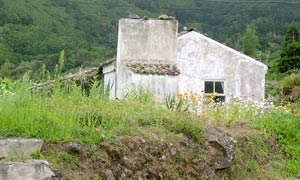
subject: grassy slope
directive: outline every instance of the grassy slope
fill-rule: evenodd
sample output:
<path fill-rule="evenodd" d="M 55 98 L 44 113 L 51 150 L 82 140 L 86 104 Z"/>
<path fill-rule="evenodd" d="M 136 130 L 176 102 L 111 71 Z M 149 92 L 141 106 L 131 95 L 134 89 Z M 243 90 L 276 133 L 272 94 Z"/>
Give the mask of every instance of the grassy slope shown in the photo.
<path fill-rule="evenodd" d="M 300 178 L 299 164 L 300 160 L 298 156 L 299 152 L 299 115 L 287 114 L 279 109 L 263 114 L 254 106 L 248 106 L 251 104 L 236 103 L 229 106 L 209 106 L 206 112 L 199 116 L 188 113 L 177 113 L 166 109 L 162 106 L 154 104 L 153 96 L 145 91 L 137 92 L 132 92 L 128 98 L 121 101 L 111 101 L 95 87 L 91 89 L 90 96 L 84 95 L 79 87 L 73 86 L 62 88 L 58 83 L 50 96 L 48 90 L 35 93 L 29 91 L 30 83 L 26 78 L 17 82 L 12 90 L 14 94 L 5 94 L 0 96 L 0 133 L 1 137 L 16 136 L 41 138 L 48 142 L 75 141 L 86 144 L 87 148 L 92 148 L 93 144 L 110 141 L 114 142 L 115 137 L 124 136 L 140 136 L 153 142 L 153 134 L 169 142 L 176 141 L 178 135 L 189 138 L 194 143 L 204 144 L 205 139 L 203 135 L 206 126 L 213 124 L 224 129 L 238 139 L 237 150 L 237 163 L 228 170 L 219 172 L 220 176 L 229 177 L 237 179 L 268 179 L 287 177 Z M 54 165 L 62 169 L 67 168 L 69 161 Z M 53 154 L 48 154 L 46 149 L 45 155 L 52 163 Z M 71 166 L 70 171 L 74 170 Z"/>

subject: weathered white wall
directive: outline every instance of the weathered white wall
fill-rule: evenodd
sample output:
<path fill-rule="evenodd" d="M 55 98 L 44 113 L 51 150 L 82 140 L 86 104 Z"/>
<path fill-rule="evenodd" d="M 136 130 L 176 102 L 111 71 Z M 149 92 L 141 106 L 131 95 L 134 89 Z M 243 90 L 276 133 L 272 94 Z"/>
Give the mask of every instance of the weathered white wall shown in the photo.
<path fill-rule="evenodd" d="M 159 63 L 164 63 L 168 64 L 176 63 L 176 50 L 177 32 L 178 22 L 174 20 L 153 20 L 131 19 L 121 19 L 119 22 L 118 45 L 118 51 L 117 58 L 118 62 L 130 61 L 131 62 Z"/>
<path fill-rule="evenodd" d="M 104 83 L 105 88 L 110 88 L 110 96 L 108 97 L 112 98 L 115 98 L 115 94 L 116 88 L 115 90 L 116 85 L 115 87 L 116 81 L 116 64 L 114 61 L 113 63 L 106 65 L 103 67 Z"/>
<path fill-rule="evenodd" d="M 265 75 L 267 72 L 267 66 L 245 55 L 196 32 L 190 32 L 178 38 L 178 52 L 177 56 L 178 66 L 181 72 L 179 79 L 178 92 L 199 92 L 204 91 L 204 81 L 211 80 L 220 80 L 225 82 L 225 94 L 227 102 L 232 97 L 241 96 L 255 100 L 260 100 L 264 98 L 264 91 Z"/>
<path fill-rule="evenodd" d="M 152 81 L 150 75 L 144 75 L 137 78 L 137 75 L 128 70 L 126 63 L 130 62 L 149 63 L 176 64 L 177 38 L 177 34 L 178 22 L 174 20 L 153 20 L 131 19 L 121 19 L 119 22 L 118 43 L 117 56 L 117 72 L 116 87 L 116 97 L 120 98 L 127 94 L 129 89 L 137 85 L 138 81 Z M 150 86 L 155 86 L 157 85 L 152 85 L 150 82 Z M 162 83 L 162 80 L 158 81 Z"/>
<path fill-rule="evenodd" d="M 133 73 L 131 77 L 131 82 L 136 85 L 138 85 L 137 87 L 138 89 L 140 85 L 141 86 L 145 88 L 148 88 L 156 95 L 163 97 L 169 94 L 171 94 L 176 95 L 177 91 L 178 83 L 178 76 L 169 76 L 149 75 L 145 75 L 135 74 Z"/>

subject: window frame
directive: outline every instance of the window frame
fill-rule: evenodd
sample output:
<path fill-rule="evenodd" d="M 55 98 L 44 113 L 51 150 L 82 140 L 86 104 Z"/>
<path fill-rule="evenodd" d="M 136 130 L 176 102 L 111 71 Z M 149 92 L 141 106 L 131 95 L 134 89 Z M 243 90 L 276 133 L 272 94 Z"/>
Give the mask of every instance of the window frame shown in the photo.
<path fill-rule="evenodd" d="M 224 99 L 225 100 L 221 102 L 225 102 L 226 100 L 226 98 L 225 91 L 226 93 L 225 89 L 225 85 L 226 81 L 221 79 L 216 79 L 214 80 L 204 80 L 204 84 L 203 88 L 204 86 L 204 91 L 203 91 L 206 96 L 208 96 L 212 94 L 210 93 L 215 93 L 216 91 L 215 92 L 216 86 L 216 82 L 220 82 L 224 84 L 223 91 L 223 93 L 218 93 L 217 91 L 217 95 L 215 99 L 216 101 L 217 99 L 217 97 L 223 97 Z M 213 92 L 207 93 L 206 91 L 205 93 L 206 87 L 206 82 L 213 82 Z"/>

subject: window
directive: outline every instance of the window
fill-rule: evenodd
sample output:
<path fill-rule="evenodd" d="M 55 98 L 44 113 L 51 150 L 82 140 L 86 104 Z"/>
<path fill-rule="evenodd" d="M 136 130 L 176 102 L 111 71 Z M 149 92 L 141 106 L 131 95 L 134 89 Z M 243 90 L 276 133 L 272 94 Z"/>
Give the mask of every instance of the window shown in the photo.
<path fill-rule="evenodd" d="M 220 101 L 225 102 L 224 85 L 224 81 L 205 81 L 204 92 L 206 94 L 215 93 L 216 91 L 217 95 L 215 98 L 215 101 Z"/>

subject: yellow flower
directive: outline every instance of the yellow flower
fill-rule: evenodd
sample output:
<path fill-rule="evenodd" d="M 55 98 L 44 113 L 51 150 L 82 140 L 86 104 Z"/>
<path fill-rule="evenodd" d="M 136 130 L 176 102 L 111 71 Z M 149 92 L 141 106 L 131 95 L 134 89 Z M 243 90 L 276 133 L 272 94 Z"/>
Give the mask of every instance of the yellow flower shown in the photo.
<path fill-rule="evenodd" d="M 291 105 L 290 101 L 289 103 L 288 101 L 287 107 L 290 107 Z"/>
<path fill-rule="evenodd" d="M 177 97 L 179 97 L 179 98 L 183 96 L 183 94 L 179 93 L 178 92 Z"/>
<path fill-rule="evenodd" d="M 196 103 L 197 101 L 198 100 L 194 97 L 191 98 L 193 99 L 191 99 L 193 103 Z"/>
<path fill-rule="evenodd" d="M 298 113 L 298 110 L 296 109 L 292 109 L 292 113 Z"/>

